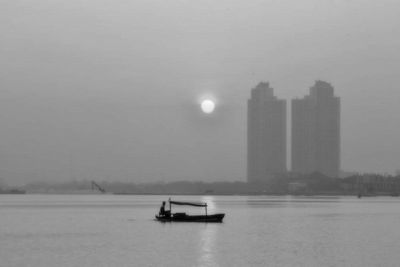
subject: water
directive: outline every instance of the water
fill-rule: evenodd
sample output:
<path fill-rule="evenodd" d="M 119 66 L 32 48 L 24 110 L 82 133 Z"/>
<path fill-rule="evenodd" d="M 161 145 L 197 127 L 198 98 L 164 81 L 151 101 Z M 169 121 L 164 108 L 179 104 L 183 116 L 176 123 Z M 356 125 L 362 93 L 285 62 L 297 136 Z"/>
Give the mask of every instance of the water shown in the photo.
<path fill-rule="evenodd" d="M 0 195 L 0 266 L 400 266 L 400 198 L 366 198 L 344 197 L 316 198 L 253 196 L 175 196 L 175 200 L 207 201 L 210 205 L 209 212 L 225 212 L 226 216 L 223 224 L 187 223 L 162 223 L 152 220 L 162 200 L 167 200 L 168 196 L 88 195 Z M 180 208 L 174 211 L 204 212 L 201 208 Z"/>

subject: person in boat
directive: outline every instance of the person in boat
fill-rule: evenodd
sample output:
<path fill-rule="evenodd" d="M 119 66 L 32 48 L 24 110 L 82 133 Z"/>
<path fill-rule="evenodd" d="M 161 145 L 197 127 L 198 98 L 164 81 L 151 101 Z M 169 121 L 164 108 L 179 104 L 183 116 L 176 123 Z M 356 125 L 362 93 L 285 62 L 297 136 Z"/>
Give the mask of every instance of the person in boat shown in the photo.
<path fill-rule="evenodd" d="M 164 200 L 162 203 L 162 206 L 160 207 L 159 216 L 168 217 L 172 216 L 171 215 L 171 211 L 169 210 L 165 210 L 165 204 L 166 204 Z"/>

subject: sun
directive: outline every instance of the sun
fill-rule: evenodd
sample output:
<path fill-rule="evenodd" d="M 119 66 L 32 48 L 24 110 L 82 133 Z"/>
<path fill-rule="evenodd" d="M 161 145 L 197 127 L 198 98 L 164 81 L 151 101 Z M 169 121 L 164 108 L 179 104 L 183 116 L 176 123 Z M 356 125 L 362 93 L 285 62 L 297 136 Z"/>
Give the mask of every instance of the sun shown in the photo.
<path fill-rule="evenodd" d="M 213 113 L 213 112 L 215 108 L 215 102 L 209 99 L 206 99 L 201 102 L 201 109 L 203 112 L 204 113 L 209 114 Z"/>

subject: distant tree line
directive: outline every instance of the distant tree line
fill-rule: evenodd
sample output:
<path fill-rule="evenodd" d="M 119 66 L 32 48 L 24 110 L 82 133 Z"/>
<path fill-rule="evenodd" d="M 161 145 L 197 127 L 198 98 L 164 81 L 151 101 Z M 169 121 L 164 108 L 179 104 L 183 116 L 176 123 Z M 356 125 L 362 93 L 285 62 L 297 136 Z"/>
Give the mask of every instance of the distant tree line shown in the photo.
<path fill-rule="evenodd" d="M 224 195 L 241 194 L 245 195 L 260 194 L 274 194 L 278 195 L 289 194 L 308 195 L 327 194 L 331 195 L 340 194 L 356 194 L 361 190 L 371 193 L 396 193 L 400 188 L 400 175 L 395 176 L 376 174 L 357 174 L 344 178 L 332 178 L 316 172 L 311 174 L 297 174 L 289 173 L 276 175 L 265 181 L 250 183 L 238 181 L 232 182 L 217 182 L 183 181 L 167 182 L 145 183 L 96 181 L 106 192 L 117 194 L 212 194 Z M 92 181 L 86 180 L 72 181 L 60 183 L 36 182 L 25 185 L 23 189 L 30 193 L 101 193 L 96 188 L 92 188 Z"/>

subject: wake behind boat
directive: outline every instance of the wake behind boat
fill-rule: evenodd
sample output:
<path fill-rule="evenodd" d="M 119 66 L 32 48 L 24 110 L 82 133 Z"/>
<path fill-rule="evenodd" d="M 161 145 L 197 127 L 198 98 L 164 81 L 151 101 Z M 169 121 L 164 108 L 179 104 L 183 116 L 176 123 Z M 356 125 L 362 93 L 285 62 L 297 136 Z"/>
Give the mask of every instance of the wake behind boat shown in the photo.
<path fill-rule="evenodd" d="M 225 214 L 221 213 L 217 214 L 207 214 L 207 203 L 199 203 L 187 202 L 171 201 L 169 198 L 169 210 L 165 210 L 165 201 L 161 206 L 159 214 L 155 216 L 158 221 L 165 222 L 217 222 L 221 223 L 225 215 Z M 183 205 L 199 207 L 205 207 L 205 215 L 188 215 L 185 213 L 172 213 L 172 205 Z"/>

